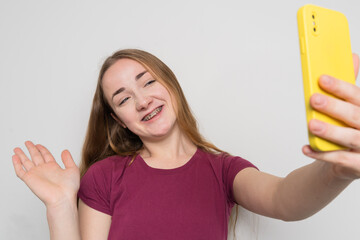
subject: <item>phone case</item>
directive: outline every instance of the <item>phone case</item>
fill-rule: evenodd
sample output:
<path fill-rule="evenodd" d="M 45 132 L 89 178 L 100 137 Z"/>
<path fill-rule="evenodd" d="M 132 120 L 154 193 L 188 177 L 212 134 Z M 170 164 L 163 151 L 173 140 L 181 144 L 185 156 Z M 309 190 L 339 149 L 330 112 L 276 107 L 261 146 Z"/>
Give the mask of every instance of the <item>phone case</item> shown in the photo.
<path fill-rule="evenodd" d="M 311 96 L 315 93 L 320 93 L 331 96 L 321 89 L 318 84 L 319 77 L 324 74 L 355 84 L 355 76 L 354 72 L 349 30 L 348 23 L 345 15 L 337 11 L 332 10 L 308 4 L 299 9 L 297 15 L 302 70 L 307 123 L 312 119 L 316 119 L 340 126 L 346 126 L 343 122 L 333 119 L 326 115 L 312 109 L 309 101 Z M 339 145 L 318 137 L 312 134 L 308 130 L 310 146 L 317 151 L 330 151 L 344 149 L 345 147 Z"/>

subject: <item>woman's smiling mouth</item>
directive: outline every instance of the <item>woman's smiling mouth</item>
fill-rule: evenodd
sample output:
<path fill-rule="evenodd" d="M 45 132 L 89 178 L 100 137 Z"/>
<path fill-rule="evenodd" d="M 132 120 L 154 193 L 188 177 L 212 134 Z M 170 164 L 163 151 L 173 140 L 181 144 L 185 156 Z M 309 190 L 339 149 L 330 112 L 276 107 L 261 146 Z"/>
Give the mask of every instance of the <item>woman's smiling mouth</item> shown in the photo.
<path fill-rule="evenodd" d="M 162 110 L 163 106 L 161 106 L 155 109 L 150 113 L 143 118 L 142 121 L 147 121 L 151 119 L 157 115 Z"/>

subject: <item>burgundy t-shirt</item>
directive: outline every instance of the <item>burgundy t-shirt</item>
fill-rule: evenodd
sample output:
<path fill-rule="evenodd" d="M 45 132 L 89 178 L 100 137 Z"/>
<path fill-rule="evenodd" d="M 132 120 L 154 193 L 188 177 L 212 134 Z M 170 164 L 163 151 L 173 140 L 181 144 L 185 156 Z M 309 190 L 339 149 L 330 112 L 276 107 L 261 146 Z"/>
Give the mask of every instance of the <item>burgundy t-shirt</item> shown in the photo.
<path fill-rule="evenodd" d="M 231 210 L 235 203 L 232 190 L 234 178 L 238 172 L 247 167 L 256 167 L 249 162 L 239 157 L 230 156 L 225 154 L 212 154 L 197 148 L 197 151 L 187 163 L 180 167 L 172 169 L 160 169 L 149 167 L 139 154 L 128 167 L 131 157 L 112 156 L 93 164 L 82 178 L 78 196 L 86 204 L 92 208 L 112 216 L 112 220 L 108 239 L 125 240 L 138 240 L 142 239 L 153 240 L 167 239 L 178 240 L 222 240 L 227 240 L 228 223 Z"/>

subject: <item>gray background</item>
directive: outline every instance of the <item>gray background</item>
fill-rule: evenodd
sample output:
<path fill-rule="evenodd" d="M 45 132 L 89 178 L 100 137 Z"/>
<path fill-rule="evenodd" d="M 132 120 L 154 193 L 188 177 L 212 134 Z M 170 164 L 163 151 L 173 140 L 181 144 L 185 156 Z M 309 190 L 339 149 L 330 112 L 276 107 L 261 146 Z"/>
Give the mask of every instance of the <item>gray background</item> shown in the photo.
<path fill-rule="evenodd" d="M 59 161 L 62 149 L 69 149 L 78 163 L 87 123 L 98 72 L 103 60 L 114 51 L 123 48 L 139 48 L 153 53 L 165 62 L 174 71 L 199 122 L 201 131 L 207 138 L 221 148 L 233 154 L 242 156 L 255 164 L 263 171 L 282 176 L 312 160 L 301 154 L 301 148 L 307 140 L 296 18 L 297 9 L 309 1 L 216 1 L 212 0 L 188 1 L 174 1 L 158 0 L 146 1 L 128 0 L 106 1 L 47 1 L 3 0 L 0 4 L 0 67 L 1 151 L 0 186 L 2 190 L 0 210 L 0 239 L 49 239 L 44 206 L 15 175 L 11 164 L 12 149 L 17 146 L 24 147 L 24 140 L 45 144 Z M 261 239 L 358 239 L 360 232 L 358 217 L 360 210 L 360 182 L 354 182 L 331 204 L 313 217 L 299 222 L 288 223 L 255 215 L 245 212 L 239 220 L 236 231 L 244 239 L 256 238 Z M 314 4 L 341 11 L 348 17 L 350 28 L 353 51 L 360 53 L 360 20 L 358 16 L 360 1 L 313 1 Z"/>

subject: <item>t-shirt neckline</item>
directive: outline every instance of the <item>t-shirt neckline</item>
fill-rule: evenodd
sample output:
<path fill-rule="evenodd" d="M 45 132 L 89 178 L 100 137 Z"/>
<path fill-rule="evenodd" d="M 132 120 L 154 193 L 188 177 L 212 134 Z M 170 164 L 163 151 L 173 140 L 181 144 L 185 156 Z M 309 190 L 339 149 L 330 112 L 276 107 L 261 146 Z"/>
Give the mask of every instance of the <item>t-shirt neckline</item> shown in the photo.
<path fill-rule="evenodd" d="M 185 170 L 191 166 L 197 157 L 200 153 L 200 149 L 198 147 L 195 152 L 189 160 L 183 165 L 175 168 L 169 169 L 165 169 L 155 168 L 148 165 L 140 155 L 139 153 L 136 157 L 136 159 L 141 165 L 148 170 L 156 173 L 165 174 L 171 174 L 184 171 Z"/>

